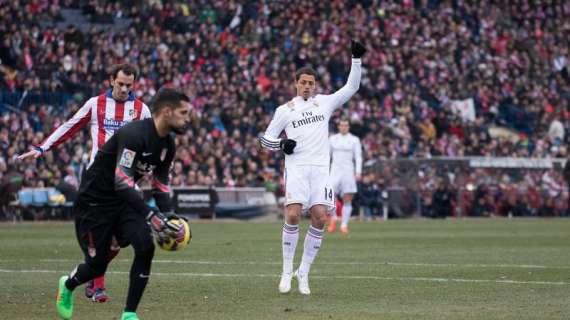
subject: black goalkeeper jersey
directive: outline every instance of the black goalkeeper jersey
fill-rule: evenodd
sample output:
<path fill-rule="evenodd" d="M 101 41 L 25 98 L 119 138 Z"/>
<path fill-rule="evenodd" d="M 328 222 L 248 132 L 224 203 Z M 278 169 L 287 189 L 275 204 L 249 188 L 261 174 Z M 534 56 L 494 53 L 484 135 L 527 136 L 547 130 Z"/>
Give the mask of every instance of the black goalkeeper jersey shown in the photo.
<path fill-rule="evenodd" d="M 145 215 L 150 212 L 144 201 L 141 192 L 137 191 L 136 182 L 146 175 L 152 180 L 154 197 L 158 207 L 163 213 L 171 210 L 168 182 L 169 171 L 175 152 L 174 136 L 159 137 L 152 118 L 130 123 L 119 129 L 104 145 L 98 152 L 92 165 L 86 172 L 82 179 L 77 201 L 83 205 L 96 206 L 119 206 L 126 203 L 136 211 Z"/>

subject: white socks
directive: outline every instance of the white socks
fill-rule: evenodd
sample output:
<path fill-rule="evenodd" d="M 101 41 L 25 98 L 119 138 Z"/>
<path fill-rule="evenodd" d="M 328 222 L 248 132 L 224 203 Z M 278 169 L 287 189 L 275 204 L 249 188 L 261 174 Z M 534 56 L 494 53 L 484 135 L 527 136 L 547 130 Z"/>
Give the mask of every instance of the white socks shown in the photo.
<path fill-rule="evenodd" d="M 291 225 L 284 223 L 282 231 L 282 242 L 283 264 L 283 273 L 288 273 L 288 274 L 293 272 L 293 261 L 298 240 L 299 236 L 299 225 Z"/>
<path fill-rule="evenodd" d="M 299 273 L 302 275 L 306 275 L 309 273 L 311 265 L 313 262 L 321 246 L 322 238 L 324 233 L 324 229 L 318 229 L 312 226 L 310 226 L 305 238 L 304 245 L 304 249 L 301 264 L 299 268 Z"/>
<path fill-rule="evenodd" d="M 344 204 L 342 210 L 342 218 L 341 227 L 348 227 L 348 223 L 350 219 L 352 211 L 352 206 L 350 202 L 348 202 Z"/>
<path fill-rule="evenodd" d="M 304 244 L 304 249 L 301 262 L 299 269 L 300 274 L 305 275 L 309 273 L 311 265 L 313 262 L 321 246 L 322 238 L 324 233 L 324 229 L 318 229 L 312 226 L 310 226 L 305 237 Z M 283 273 L 288 274 L 293 273 L 293 262 L 296 248 L 299 237 L 299 225 L 291 225 L 284 223 L 282 231 L 282 242 L 283 264 Z"/>

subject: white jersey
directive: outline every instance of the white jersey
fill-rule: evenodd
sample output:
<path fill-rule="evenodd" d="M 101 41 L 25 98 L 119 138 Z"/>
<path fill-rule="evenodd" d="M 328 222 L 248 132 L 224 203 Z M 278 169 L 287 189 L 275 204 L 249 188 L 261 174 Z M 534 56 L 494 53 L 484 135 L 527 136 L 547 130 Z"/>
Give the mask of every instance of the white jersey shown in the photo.
<path fill-rule="evenodd" d="M 329 166 L 330 161 L 329 132 L 329 120 L 334 110 L 348 101 L 359 90 L 361 75 L 361 59 L 352 59 L 351 69 L 347 82 L 341 89 L 330 95 L 317 95 L 306 100 L 298 96 L 287 103 L 277 108 L 270 124 L 261 140 L 262 147 L 273 150 L 280 150 L 280 141 L 279 136 L 284 129 L 288 139 L 293 139 L 297 143 L 293 153 L 285 156 L 285 168 L 300 165 Z"/>
<path fill-rule="evenodd" d="M 125 101 L 117 101 L 113 99 L 110 90 L 105 93 L 89 99 L 73 116 L 54 131 L 47 137 L 43 143 L 38 146 L 44 152 L 68 140 L 76 134 L 82 128 L 89 124 L 92 141 L 92 147 L 89 167 L 93 162 L 96 154 L 106 141 L 110 139 L 114 132 L 126 124 L 133 121 L 152 117 L 149 108 L 143 103 L 132 95 L 129 95 L 129 99 Z"/>
<path fill-rule="evenodd" d="M 332 172 L 338 171 L 353 175 L 361 175 L 362 169 L 362 147 L 359 138 L 354 135 L 349 133 L 345 134 L 337 133 L 339 134 L 332 135 L 329 139 L 332 159 L 331 168 Z"/>

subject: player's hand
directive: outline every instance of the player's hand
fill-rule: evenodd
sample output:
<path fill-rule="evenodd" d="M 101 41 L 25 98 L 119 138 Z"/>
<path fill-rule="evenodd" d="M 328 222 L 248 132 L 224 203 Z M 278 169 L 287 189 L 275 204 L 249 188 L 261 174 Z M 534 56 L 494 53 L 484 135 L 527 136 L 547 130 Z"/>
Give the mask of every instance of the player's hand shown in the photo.
<path fill-rule="evenodd" d="M 361 175 L 356 175 L 355 178 L 356 181 L 359 182 L 363 179 L 362 178 Z"/>
<path fill-rule="evenodd" d="M 292 154 L 294 149 L 296 146 L 296 141 L 291 139 L 284 139 L 280 141 L 280 147 L 283 151 L 284 153 L 288 155 Z"/>
<path fill-rule="evenodd" d="M 162 238 L 165 237 L 176 237 L 180 230 L 180 226 L 176 224 L 171 222 L 168 216 L 158 211 L 151 211 L 147 217 L 147 221 L 149 224 L 153 233 Z"/>
<path fill-rule="evenodd" d="M 38 158 L 42 155 L 41 151 L 35 149 L 27 152 L 18 156 L 17 155 L 17 159 L 21 161 L 26 159 L 31 158 L 37 159 Z"/>
<path fill-rule="evenodd" d="M 366 52 L 367 51 L 363 44 L 354 40 L 352 40 L 351 45 L 352 58 L 361 58 Z"/>

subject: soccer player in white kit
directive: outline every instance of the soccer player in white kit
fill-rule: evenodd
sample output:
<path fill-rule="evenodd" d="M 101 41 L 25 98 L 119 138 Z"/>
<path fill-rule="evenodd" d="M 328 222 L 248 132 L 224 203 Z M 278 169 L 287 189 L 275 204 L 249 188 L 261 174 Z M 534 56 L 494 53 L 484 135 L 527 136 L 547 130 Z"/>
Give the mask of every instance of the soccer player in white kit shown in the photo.
<path fill-rule="evenodd" d="M 111 138 L 115 131 L 130 122 L 147 118 L 151 118 L 151 113 L 149 108 L 131 92 L 138 73 L 137 68 L 130 64 L 120 64 L 113 66 L 110 77 L 111 89 L 97 96 L 91 98 L 69 119 L 54 131 L 39 145 L 18 157 L 19 161 L 29 158 L 38 158 L 45 152 L 69 140 L 85 126 L 90 125 L 92 144 L 91 156 L 88 167 L 93 163 L 97 151 Z M 105 302 L 109 299 L 105 287 L 103 275 L 88 283 L 85 289 L 85 296 L 95 302 Z M 118 253 L 120 248 L 115 241 L 111 248 L 108 259 L 112 260 Z"/>
<path fill-rule="evenodd" d="M 314 95 L 316 87 L 316 73 L 311 67 L 305 67 L 298 70 L 295 76 L 297 96 L 277 109 L 264 135 L 260 138 L 262 147 L 273 150 L 282 150 L 285 154 L 285 190 L 286 194 L 285 211 L 285 222 L 282 229 L 283 268 L 278 290 L 283 293 L 290 292 L 292 276 L 297 277 L 299 292 L 304 295 L 310 295 L 308 276 L 310 268 L 321 246 L 327 212 L 335 209 L 334 192 L 329 181 L 330 152 L 328 136 L 329 132 L 329 120 L 334 110 L 346 103 L 359 89 L 361 76 L 361 57 L 367 51 L 362 44 L 352 40 L 352 64 L 347 83 L 340 89 L 331 95 Z M 299 221 L 303 211 L 309 211 L 311 224 L 305 238 L 302 259 L 298 270 L 293 271 L 293 260 L 299 236 Z M 283 130 L 287 136 L 286 140 L 278 138 Z"/>
<path fill-rule="evenodd" d="M 332 161 L 331 166 L 331 180 L 332 186 L 336 193 L 342 196 L 343 202 L 340 232 L 344 234 L 348 234 L 348 225 L 352 210 L 352 200 L 354 195 L 357 191 L 357 180 L 360 180 L 362 169 L 362 148 L 359 138 L 349 132 L 349 121 L 343 118 L 338 124 L 339 133 L 332 135 L 329 139 L 331 150 Z M 327 232 L 334 232 L 336 225 L 336 212 L 331 212 L 331 218 Z"/>

